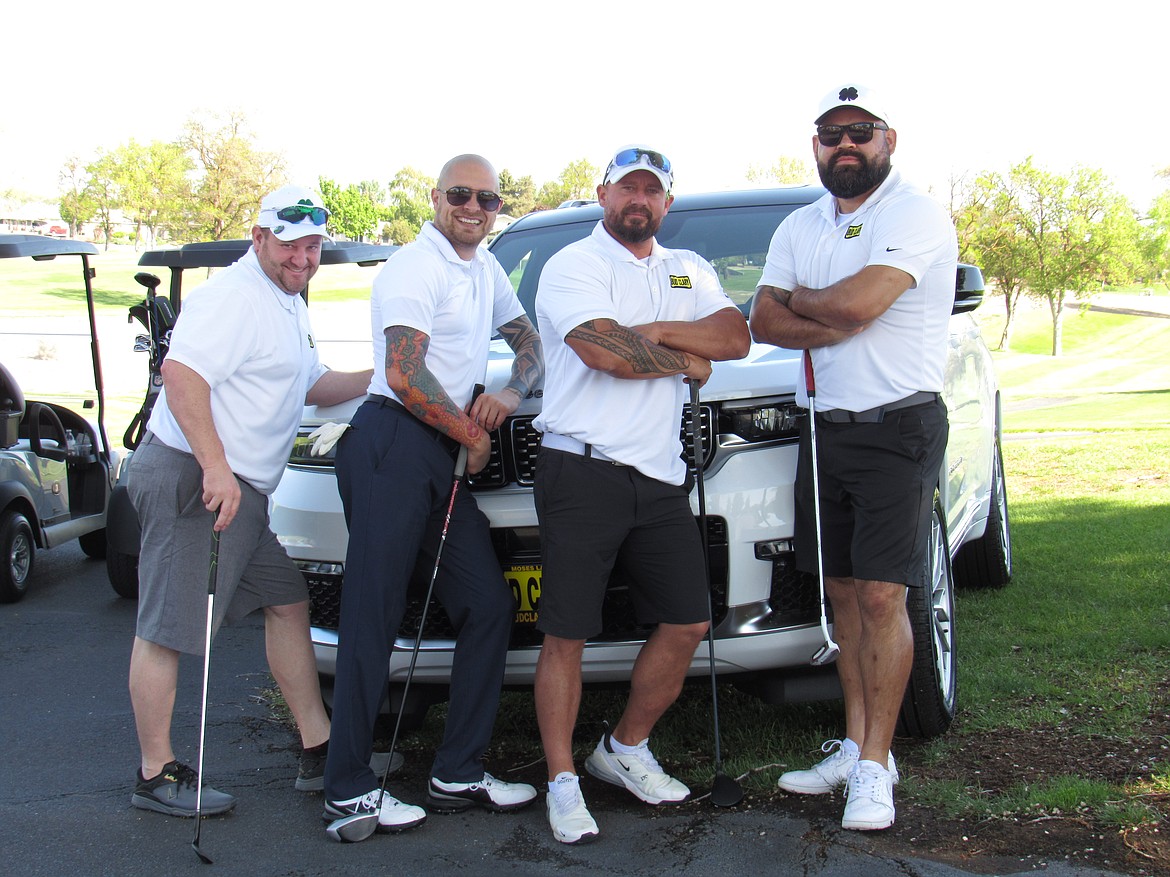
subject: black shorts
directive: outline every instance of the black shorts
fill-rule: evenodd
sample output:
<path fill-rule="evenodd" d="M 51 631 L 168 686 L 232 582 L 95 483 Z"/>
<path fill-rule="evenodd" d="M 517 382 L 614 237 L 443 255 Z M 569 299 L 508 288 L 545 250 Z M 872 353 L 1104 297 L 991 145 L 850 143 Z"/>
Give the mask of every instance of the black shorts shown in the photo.
<path fill-rule="evenodd" d="M 948 435 L 946 404 L 938 400 L 887 413 L 881 423 L 831 423 L 819 417 L 816 423 L 823 561 L 825 576 L 882 581 L 917 586 L 922 583 L 934 498 Z M 817 549 L 807 420 L 801 434 L 795 493 L 796 506 L 795 543 L 798 569 L 817 573 Z"/>
<path fill-rule="evenodd" d="M 636 617 L 640 624 L 692 624 L 708 620 L 708 589 L 701 538 L 686 490 L 645 476 L 636 469 L 542 447 L 537 460 L 534 498 L 541 529 L 542 557 L 542 589 L 537 627 L 541 632 L 567 639 L 586 639 L 603 631 L 602 606 L 610 575 L 615 566 L 627 574 Z"/>

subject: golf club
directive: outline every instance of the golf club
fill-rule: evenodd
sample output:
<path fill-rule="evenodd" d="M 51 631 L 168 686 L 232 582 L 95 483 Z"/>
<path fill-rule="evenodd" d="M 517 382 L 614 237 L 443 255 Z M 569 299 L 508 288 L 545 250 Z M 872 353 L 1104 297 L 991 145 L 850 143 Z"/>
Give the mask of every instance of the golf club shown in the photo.
<path fill-rule="evenodd" d="M 699 390 L 699 384 L 691 379 L 690 384 L 691 436 L 698 494 L 699 520 L 706 578 L 709 625 L 707 633 L 711 684 L 715 751 L 715 773 L 711 793 L 712 803 L 719 807 L 733 807 L 741 801 L 744 794 L 739 782 L 723 773 L 713 630 L 714 623 L 711 593 L 710 566 L 704 479 L 704 461 Z"/>
<path fill-rule="evenodd" d="M 422 609 L 402 694 L 402 704 L 397 715 L 391 740 L 388 758 L 392 765 L 402 718 L 415 669 L 443 549 L 446 541 L 455 501 L 466 467 L 468 452 L 467 445 L 460 445 L 453 472 L 452 485 L 432 571 Z M 326 831 L 328 836 L 340 842 L 359 842 L 368 839 L 377 829 L 381 805 L 390 772 L 389 766 L 381 778 L 376 808 L 374 814 L 360 813 L 336 819 L 328 825 Z M 483 385 L 476 384 L 473 391 L 472 402 L 484 391 Z"/>
<path fill-rule="evenodd" d="M 214 529 L 213 521 L 212 539 L 209 568 L 207 616 L 205 631 L 202 696 L 198 756 L 196 809 L 194 835 L 191 847 L 204 864 L 212 864 L 212 860 L 200 849 L 201 811 L 205 738 L 209 671 L 215 594 L 217 580 L 220 533 Z"/>
<path fill-rule="evenodd" d="M 827 623 L 825 582 L 823 558 L 816 431 L 815 402 L 815 383 L 810 351 L 806 350 L 803 356 L 804 369 L 809 403 L 808 416 L 809 420 L 816 545 L 817 549 L 818 577 L 820 609 L 820 625 L 824 643 L 810 659 L 812 666 L 821 666 L 833 662 L 839 656 L 839 647 L 830 636 Z"/>

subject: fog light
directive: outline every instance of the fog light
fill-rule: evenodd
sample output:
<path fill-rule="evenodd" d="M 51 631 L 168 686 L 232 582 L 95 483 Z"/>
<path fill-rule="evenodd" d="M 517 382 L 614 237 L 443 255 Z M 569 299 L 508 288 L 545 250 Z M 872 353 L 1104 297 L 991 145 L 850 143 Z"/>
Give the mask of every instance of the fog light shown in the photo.
<path fill-rule="evenodd" d="M 782 555 L 791 553 L 793 550 L 792 540 L 786 539 L 754 543 L 754 554 L 757 559 L 770 561 Z"/>

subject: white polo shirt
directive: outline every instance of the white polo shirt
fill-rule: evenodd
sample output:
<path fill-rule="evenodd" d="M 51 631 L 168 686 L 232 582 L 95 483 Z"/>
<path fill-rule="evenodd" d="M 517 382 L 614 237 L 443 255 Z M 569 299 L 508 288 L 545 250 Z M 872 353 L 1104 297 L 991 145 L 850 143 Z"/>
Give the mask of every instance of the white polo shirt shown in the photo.
<path fill-rule="evenodd" d="M 387 382 L 385 364 L 386 342 L 384 329 L 397 325 L 414 328 L 430 337 L 425 363 L 455 404 L 464 409 L 470 401 L 474 384 L 484 382 L 491 338 L 494 330 L 525 313 L 499 261 L 484 248 L 478 248 L 470 261 L 463 260 L 432 222 L 427 221 L 415 241 L 401 248 L 385 263 L 374 280 L 371 298 L 371 323 L 375 372 L 368 392 L 396 398 Z"/>
<path fill-rule="evenodd" d="M 654 241 L 651 254 L 641 261 L 606 231 L 600 221 L 589 237 L 566 247 L 550 258 L 541 273 L 535 304 L 546 364 L 542 410 L 535 422 L 536 429 L 566 436 L 591 445 L 611 459 L 638 468 L 644 475 L 680 486 L 687 476 L 679 436 L 681 412 L 689 391 L 681 374 L 654 379 L 620 379 L 587 367 L 563 339 L 570 331 L 588 320 L 609 319 L 627 327 L 659 321 L 695 321 L 735 305 L 724 292 L 711 265 L 692 251 L 666 249 Z"/>
<path fill-rule="evenodd" d="M 284 470 L 309 390 L 327 370 L 319 360 L 304 300 L 279 288 L 264 274 L 253 249 L 243 257 L 196 288 L 186 298 L 171 338 L 168 359 L 183 364 L 197 373 L 210 385 L 213 420 L 232 471 L 266 496 L 274 490 Z M 165 445 L 191 453 L 191 448 L 168 405 L 165 385 L 152 411 L 149 428 Z"/>
<path fill-rule="evenodd" d="M 956 231 L 942 206 L 926 193 L 903 181 L 896 169 L 855 213 L 837 216 L 835 199 L 829 194 L 789 215 L 775 231 L 759 284 L 790 290 L 797 286 L 820 290 L 871 265 L 886 265 L 905 271 L 914 281 L 889 309 L 863 331 L 837 344 L 811 350 L 815 375 L 817 411 L 838 408 L 859 412 L 901 399 L 918 391 L 942 391 L 948 340 L 948 323 L 955 298 L 957 247 Z M 807 394 L 801 369 L 798 402 L 807 405 Z"/>

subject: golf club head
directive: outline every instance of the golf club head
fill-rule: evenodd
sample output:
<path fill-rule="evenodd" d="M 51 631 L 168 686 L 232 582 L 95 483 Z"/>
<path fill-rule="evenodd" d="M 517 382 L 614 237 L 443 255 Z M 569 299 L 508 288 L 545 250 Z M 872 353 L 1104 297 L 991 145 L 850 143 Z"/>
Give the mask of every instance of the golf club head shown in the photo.
<path fill-rule="evenodd" d="M 326 833 L 329 838 L 341 843 L 354 843 L 364 841 L 373 835 L 378 828 L 378 812 L 372 813 L 360 813 L 340 818 L 333 821 L 326 827 Z"/>
<path fill-rule="evenodd" d="M 832 639 L 828 638 L 819 650 L 810 658 L 810 663 L 814 666 L 821 666 L 826 665 L 835 661 L 839 654 L 839 647 Z"/>
<path fill-rule="evenodd" d="M 715 806 L 723 808 L 736 806 L 743 798 L 744 794 L 739 782 L 721 772 L 717 772 L 713 784 L 711 794 L 711 801 Z"/>
<path fill-rule="evenodd" d="M 201 851 L 197 841 L 192 842 L 192 848 L 202 862 L 209 865 L 214 862 L 205 854 Z"/>
<path fill-rule="evenodd" d="M 133 276 L 136 282 L 150 290 L 154 290 L 160 285 L 161 281 L 159 277 L 153 274 L 146 272 L 138 272 Z"/>

